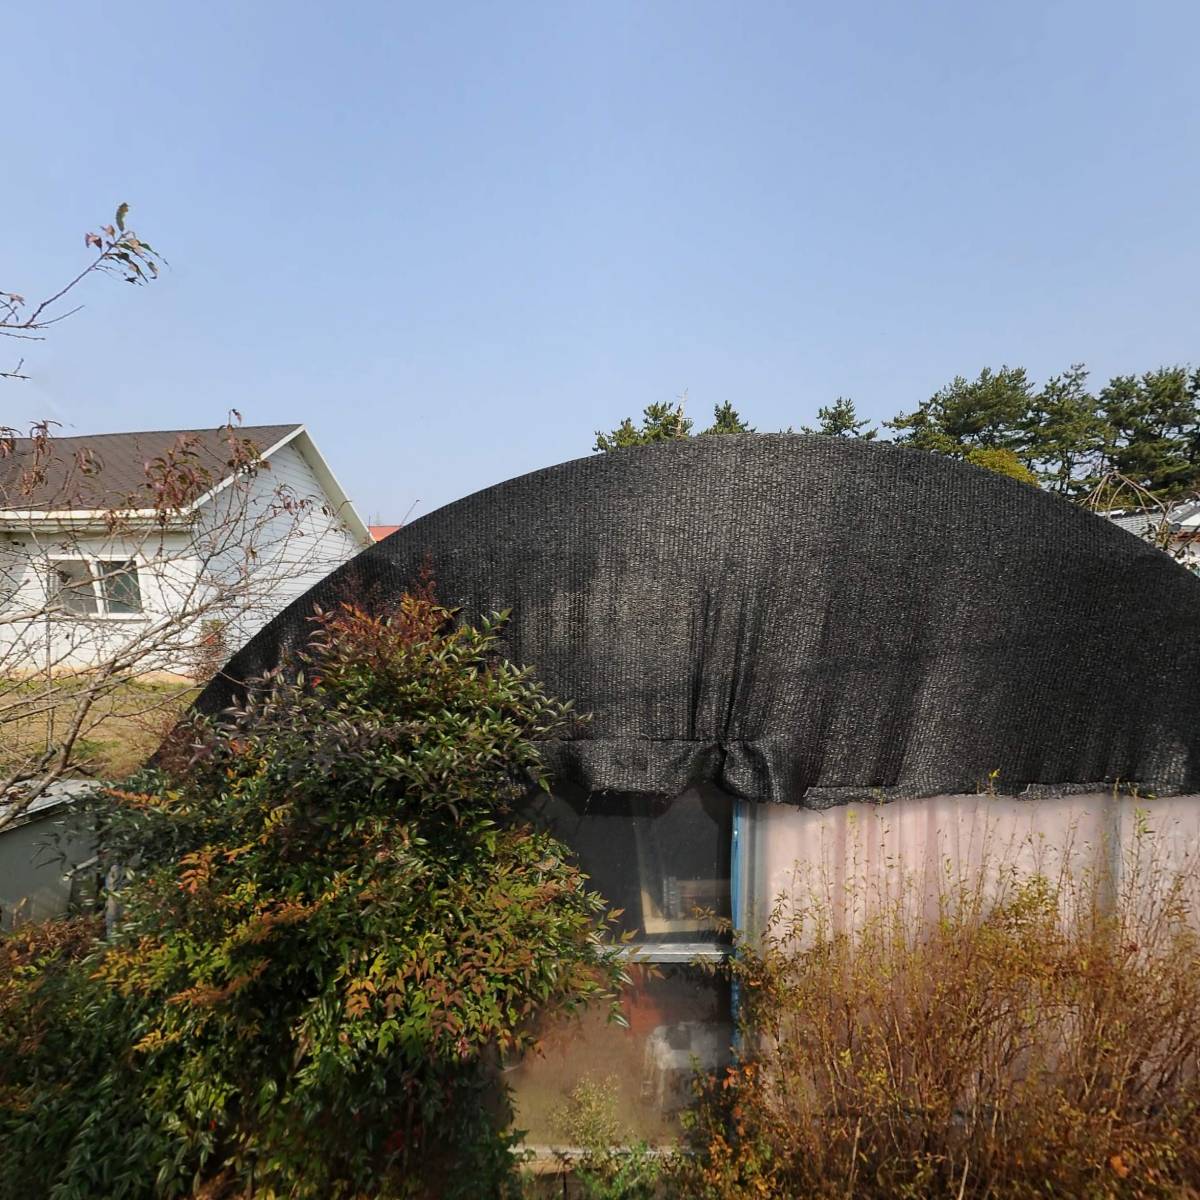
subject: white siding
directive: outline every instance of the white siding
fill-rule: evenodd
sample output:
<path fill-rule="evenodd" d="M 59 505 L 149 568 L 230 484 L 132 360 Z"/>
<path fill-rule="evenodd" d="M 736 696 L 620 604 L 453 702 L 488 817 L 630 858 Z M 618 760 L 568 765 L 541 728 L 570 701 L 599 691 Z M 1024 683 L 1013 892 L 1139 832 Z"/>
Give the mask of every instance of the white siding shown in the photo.
<path fill-rule="evenodd" d="M 225 645 L 231 654 L 283 608 L 363 548 L 340 515 L 332 511 L 332 502 L 295 441 L 270 455 L 268 470 L 262 471 L 252 480 L 250 495 L 231 500 L 232 488 L 215 499 L 205 520 L 217 524 L 229 520 L 229 504 L 244 505 L 253 513 L 246 537 L 233 540 L 203 568 L 226 582 L 242 577 L 249 579 L 243 605 L 230 615 Z M 300 503 L 299 511 L 286 511 L 280 504 L 284 495 Z"/>
<path fill-rule="evenodd" d="M 158 530 L 120 536 L 50 533 L 5 535 L 0 560 L 3 583 L 5 617 L 12 618 L 25 613 L 39 614 L 32 620 L 0 623 L 0 660 L 8 674 L 84 669 L 140 641 L 155 641 L 163 651 L 140 665 L 142 670 L 177 672 L 186 670 L 177 653 L 177 639 L 162 635 L 181 599 L 194 588 L 196 564 L 188 555 L 188 535 Z M 90 617 L 47 611 L 51 585 L 50 574 L 54 562 L 88 557 L 106 561 L 135 562 L 143 610 L 139 615 Z"/>
<path fill-rule="evenodd" d="M 269 456 L 266 468 L 226 486 L 204 504 L 184 530 L 152 529 L 115 536 L 45 532 L 31 525 L 29 533 L 0 535 L 0 661 L 8 674 L 82 669 L 108 660 L 113 653 L 154 642 L 159 648 L 152 656 L 141 655 L 135 670 L 190 675 L 223 661 L 279 611 L 363 547 L 338 513 L 301 448 L 311 445 L 303 434 Z M 87 616 L 46 612 L 51 558 L 81 556 L 136 562 L 144 612 L 137 615 Z M 11 619 L 23 613 L 38 614 L 35 619 Z"/>

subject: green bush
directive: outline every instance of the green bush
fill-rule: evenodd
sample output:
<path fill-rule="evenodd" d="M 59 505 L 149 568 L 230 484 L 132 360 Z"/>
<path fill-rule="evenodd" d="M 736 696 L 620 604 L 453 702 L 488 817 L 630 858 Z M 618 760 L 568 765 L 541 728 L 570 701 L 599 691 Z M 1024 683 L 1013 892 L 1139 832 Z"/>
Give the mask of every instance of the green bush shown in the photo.
<path fill-rule="evenodd" d="M 654 1200 L 661 1195 L 664 1182 L 664 1166 L 670 1157 L 657 1154 L 645 1141 L 635 1139 L 621 1119 L 618 1081 L 614 1076 L 602 1080 L 584 1079 L 571 1093 L 560 1117 L 560 1132 L 566 1144 L 574 1148 L 573 1154 L 563 1156 L 564 1168 L 569 1171 L 580 1200 Z"/>
<path fill-rule="evenodd" d="M 1184 1197 L 1200 1194 L 1200 945 L 1187 875 L 1174 875 L 1150 855 L 1131 861 L 1118 889 L 1101 875 L 1013 878 L 995 896 L 981 879 L 947 888 L 931 912 L 918 879 L 891 898 L 846 907 L 870 915 L 848 930 L 820 897 L 778 908 L 763 941 L 741 946 L 732 969 L 741 991 L 742 1060 L 725 1073 L 700 1081 L 684 1154 L 674 1162 L 680 1194 L 713 1200 L 747 1197 L 985 1200 Z"/>
<path fill-rule="evenodd" d="M 103 817 L 103 844 L 125 871 L 119 924 L 110 939 L 47 969 L 25 962 L 0 1000 L 0 1197 L 52 1198 L 181 1196 L 336 1197 L 499 1196 L 515 1188 L 513 1143 L 495 1054 L 527 1045 L 534 1015 L 571 1012 L 592 1001 L 615 1005 L 622 970 L 606 949 L 605 906 L 552 838 L 505 819 L 509 803 L 543 775 L 534 741 L 567 723 L 571 713 L 496 653 L 497 621 L 468 628 L 424 593 L 406 597 L 391 620 L 348 609 L 318 616 L 311 645 L 288 670 L 255 686 L 246 705 L 215 722 L 198 721 L 161 756 L 161 766 L 117 793 Z"/>

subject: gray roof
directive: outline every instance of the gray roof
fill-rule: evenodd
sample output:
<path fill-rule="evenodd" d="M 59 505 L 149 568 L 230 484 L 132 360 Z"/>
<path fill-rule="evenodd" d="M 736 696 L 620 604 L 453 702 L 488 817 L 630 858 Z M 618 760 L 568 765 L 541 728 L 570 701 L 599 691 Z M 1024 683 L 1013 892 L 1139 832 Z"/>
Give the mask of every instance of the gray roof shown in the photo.
<path fill-rule="evenodd" d="M 7 442 L 10 452 L 0 449 L 0 510 L 92 510 L 126 505 L 131 497 L 144 496 L 131 507 L 149 507 L 145 499 L 146 463 L 165 455 L 185 440 L 192 443 L 197 466 L 209 472 L 215 485 L 229 473 L 230 453 L 225 430 L 213 429 L 159 430 L 79 436 L 52 436 L 50 443 L 51 453 L 42 477 L 31 488 L 22 476 L 34 462 L 34 442 L 29 438 L 15 438 Z M 249 440 L 263 453 L 301 427 L 298 423 L 236 427 L 235 436 Z M 80 465 L 84 458 L 94 465 L 85 470 Z"/>
<path fill-rule="evenodd" d="M 1190 499 L 1160 508 L 1111 511 L 1105 514 L 1115 525 L 1139 536 L 1151 538 L 1160 531 L 1164 523 L 1171 534 L 1190 533 L 1200 528 L 1200 499 Z"/>
<path fill-rule="evenodd" d="M 52 782 L 44 793 L 34 800 L 24 809 L 13 824 L 5 826 L 2 833 L 48 815 L 97 791 L 103 785 L 91 780 L 65 779 Z M 7 802 L 0 800 L 0 818 L 5 817 L 11 805 Z"/>

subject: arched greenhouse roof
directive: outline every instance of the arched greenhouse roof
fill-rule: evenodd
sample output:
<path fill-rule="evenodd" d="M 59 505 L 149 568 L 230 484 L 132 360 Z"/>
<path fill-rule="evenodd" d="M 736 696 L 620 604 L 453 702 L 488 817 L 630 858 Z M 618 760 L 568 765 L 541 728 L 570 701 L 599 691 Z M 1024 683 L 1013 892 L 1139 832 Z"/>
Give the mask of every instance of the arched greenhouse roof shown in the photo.
<path fill-rule="evenodd" d="M 510 608 L 504 648 L 511 660 L 532 666 L 550 691 L 593 716 L 568 739 L 545 744 L 555 775 L 593 789 L 678 793 L 691 783 L 714 782 L 737 796 L 818 806 L 879 794 L 891 797 L 975 791 L 992 777 L 997 791 L 1088 790 L 1120 780 L 1160 793 L 1200 791 L 1200 582 L 1163 553 L 1109 522 L 1022 483 L 938 456 L 862 440 L 780 434 L 701 437 L 575 460 L 501 483 L 423 517 L 364 551 L 274 618 L 230 663 L 197 703 L 214 712 L 236 695 L 237 682 L 263 672 L 305 641 L 313 608 L 350 600 L 378 611 L 416 581 L 424 560 L 432 564 L 440 600 L 473 616 Z"/>

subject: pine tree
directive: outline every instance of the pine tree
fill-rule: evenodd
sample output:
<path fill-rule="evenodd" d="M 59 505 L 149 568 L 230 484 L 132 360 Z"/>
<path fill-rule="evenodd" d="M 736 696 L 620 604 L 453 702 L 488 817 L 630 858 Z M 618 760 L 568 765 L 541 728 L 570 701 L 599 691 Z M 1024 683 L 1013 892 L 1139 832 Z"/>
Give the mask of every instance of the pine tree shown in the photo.
<path fill-rule="evenodd" d="M 838 396 L 831 406 L 820 407 L 817 414 L 819 423 L 817 428 L 802 427 L 802 433 L 839 437 L 853 437 L 868 440 L 874 439 L 879 431 L 875 428 L 866 428 L 871 423 L 866 419 L 858 420 L 854 400 L 848 397 Z"/>
<path fill-rule="evenodd" d="M 917 407 L 913 413 L 899 415 L 884 425 L 897 431 L 896 443 L 957 457 L 963 457 L 974 447 L 1010 449 L 1023 460 L 1027 459 L 1025 421 L 1032 403 L 1032 385 L 1023 369 L 1003 366 L 996 373 L 985 367 L 973 382 L 959 376 Z"/>
<path fill-rule="evenodd" d="M 1200 369 L 1189 372 L 1181 366 L 1150 371 L 1139 377 L 1118 375 L 1099 394 L 1099 404 L 1104 423 L 1103 468 L 1119 473 L 1162 499 L 1173 499 L 1195 492 L 1200 484 Z"/>
<path fill-rule="evenodd" d="M 656 403 L 644 408 L 641 427 L 635 426 L 630 418 L 626 417 L 621 424 L 608 434 L 598 430 L 593 448 L 597 452 L 610 452 L 622 448 L 656 443 L 690 436 L 693 423 L 691 419 L 685 416 L 683 404 Z"/>
<path fill-rule="evenodd" d="M 723 405 L 715 406 L 714 410 L 713 425 L 701 432 L 705 435 L 748 433 L 755 433 L 755 429 L 742 419 L 730 402 L 726 401 Z"/>
<path fill-rule="evenodd" d="M 974 380 L 959 376 L 910 411 L 882 424 L 895 432 L 895 443 L 966 460 L 1081 502 L 1106 474 L 1123 476 L 1158 498 L 1168 500 L 1200 494 L 1200 369 L 1167 366 L 1139 375 L 1116 376 L 1096 394 L 1089 389 L 1087 368 L 1078 362 L 1037 388 L 1023 367 L 984 368 Z M 594 449 L 604 451 L 692 436 L 694 423 L 685 414 L 682 402 L 647 405 L 638 426 L 629 417 L 609 433 L 597 432 Z M 819 408 L 817 429 L 802 427 L 803 433 L 872 439 L 879 433 L 867 420 L 859 420 L 853 399 L 840 396 L 830 405 Z M 754 433 L 729 402 L 715 406 L 712 425 L 701 434 Z"/>
<path fill-rule="evenodd" d="M 694 422 L 684 415 L 684 401 L 674 405 L 665 403 L 651 404 L 644 409 L 640 428 L 628 417 L 609 433 L 597 431 L 593 449 L 599 452 L 608 452 L 626 447 L 652 444 L 691 436 Z M 740 416 L 729 401 L 714 407 L 713 425 L 701 431 L 702 435 L 709 435 L 756 432 Z"/>
<path fill-rule="evenodd" d="M 1032 400 L 1023 427 L 1027 454 L 1038 477 L 1048 489 L 1062 495 L 1076 497 L 1087 494 L 1095 484 L 1104 449 L 1106 429 L 1097 398 L 1087 388 L 1088 371 L 1083 364 L 1073 364 L 1066 372 L 1050 378 Z"/>

